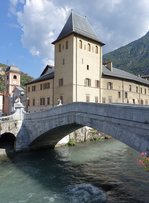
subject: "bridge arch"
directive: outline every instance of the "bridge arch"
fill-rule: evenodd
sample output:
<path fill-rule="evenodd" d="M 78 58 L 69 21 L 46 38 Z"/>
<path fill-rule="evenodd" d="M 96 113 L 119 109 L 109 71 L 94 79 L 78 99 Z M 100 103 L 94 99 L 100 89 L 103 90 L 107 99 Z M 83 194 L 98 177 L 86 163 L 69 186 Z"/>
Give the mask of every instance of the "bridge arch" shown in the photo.
<path fill-rule="evenodd" d="M 118 140 L 139 151 L 144 151 L 149 149 L 149 108 L 142 107 L 138 106 L 123 105 L 105 104 L 85 103 L 79 102 L 81 103 L 74 103 L 66 105 L 62 105 L 48 110 L 48 111 L 31 114 L 26 115 L 21 129 L 17 137 L 17 149 L 25 147 L 30 149 L 33 148 L 41 148 L 49 146 L 53 148 L 64 136 L 84 126 L 87 126 L 109 135 Z M 21 143 L 23 147 L 18 145 Z"/>
<path fill-rule="evenodd" d="M 9 149 L 14 150 L 15 148 L 15 143 L 16 139 L 15 135 L 9 132 L 6 132 L 0 135 L 0 148 Z"/>

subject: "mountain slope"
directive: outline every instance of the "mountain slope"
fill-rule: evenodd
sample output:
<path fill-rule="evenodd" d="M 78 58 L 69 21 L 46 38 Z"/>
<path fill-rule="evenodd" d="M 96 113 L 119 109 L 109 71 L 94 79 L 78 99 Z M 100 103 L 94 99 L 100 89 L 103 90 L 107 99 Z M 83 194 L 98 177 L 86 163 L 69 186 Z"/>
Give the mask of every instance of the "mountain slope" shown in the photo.
<path fill-rule="evenodd" d="M 146 35 L 137 40 L 130 43 L 129 44 L 107 54 L 103 55 L 103 62 L 110 61 L 112 61 L 114 67 L 117 68 L 124 70 L 137 75 L 149 75 L 149 31 Z"/>

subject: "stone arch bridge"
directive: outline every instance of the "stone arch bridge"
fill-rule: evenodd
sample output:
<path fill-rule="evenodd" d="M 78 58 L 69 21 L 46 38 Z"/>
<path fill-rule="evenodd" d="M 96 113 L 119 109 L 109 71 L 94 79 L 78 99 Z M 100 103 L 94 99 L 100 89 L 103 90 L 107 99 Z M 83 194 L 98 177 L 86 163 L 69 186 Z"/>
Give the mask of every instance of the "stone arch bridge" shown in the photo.
<path fill-rule="evenodd" d="M 0 117 L 0 128 L 1 134 L 6 133 L 10 133 L 14 134 L 16 138 L 15 145 L 15 150 L 18 151 L 51 147 L 53 148 L 63 137 L 72 132 L 84 126 L 92 127 L 102 132 L 112 136 L 114 138 L 126 144 L 132 148 L 140 152 L 149 150 L 149 107 L 145 106 L 141 106 L 118 104 L 99 104 L 91 103 L 78 102 L 69 104 L 58 106 L 45 111 L 33 113 L 26 113 L 21 105 L 16 107 L 16 111 L 13 115 L 6 117 Z"/>

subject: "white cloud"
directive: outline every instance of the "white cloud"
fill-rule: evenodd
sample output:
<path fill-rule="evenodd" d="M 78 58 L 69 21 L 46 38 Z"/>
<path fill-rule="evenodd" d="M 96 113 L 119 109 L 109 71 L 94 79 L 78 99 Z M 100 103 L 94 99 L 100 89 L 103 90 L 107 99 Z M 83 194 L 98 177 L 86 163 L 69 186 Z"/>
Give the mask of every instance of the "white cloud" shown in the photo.
<path fill-rule="evenodd" d="M 25 0 L 10 0 L 11 5 L 10 7 L 11 12 L 16 15 L 19 23 L 22 29 L 22 40 L 23 46 L 27 48 L 33 56 L 37 56 L 41 58 L 44 64 L 49 63 L 53 63 L 54 52 L 53 51 L 53 45 L 50 43 L 55 40 L 60 32 L 65 22 L 66 17 L 70 8 L 71 8 L 77 11 L 82 15 L 86 15 L 89 21 L 93 27 L 96 33 L 101 40 L 106 43 L 105 51 L 109 51 L 119 47 L 136 39 L 140 37 L 144 34 L 149 30 L 149 5 L 148 0 L 136 0 L 132 2 L 132 0 L 95 0 L 93 1 L 79 0 Z"/>
<path fill-rule="evenodd" d="M 20 24 L 22 31 L 22 36 L 21 41 L 24 47 L 28 49 L 33 56 L 37 56 L 41 58 L 44 64 L 44 65 L 48 62 L 52 63 L 54 55 L 53 49 L 53 45 L 51 45 L 51 42 L 54 41 L 60 30 L 59 30 L 64 24 L 67 13 L 69 9 L 66 7 L 56 7 L 53 2 L 54 1 L 44 0 L 27 0 L 24 2 L 22 2 L 18 0 L 11 0 L 13 11 L 17 17 L 18 23 Z M 17 10 L 17 9 L 20 5 L 22 6 L 22 10 Z"/>

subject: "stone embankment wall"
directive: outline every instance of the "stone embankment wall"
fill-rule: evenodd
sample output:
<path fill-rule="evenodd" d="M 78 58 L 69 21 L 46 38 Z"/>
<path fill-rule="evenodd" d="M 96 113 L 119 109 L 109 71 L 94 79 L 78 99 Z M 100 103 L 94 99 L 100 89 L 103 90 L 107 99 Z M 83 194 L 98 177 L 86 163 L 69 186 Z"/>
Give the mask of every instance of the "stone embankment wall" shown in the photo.
<path fill-rule="evenodd" d="M 111 139 L 112 137 L 96 130 L 96 129 L 91 128 L 87 127 L 84 127 L 80 128 L 80 129 L 73 132 L 65 137 L 61 140 L 60 141 L 56 146 L 56 147 L 68 144 L 69 145 L 75 145 L 77 143 L 81 143 L 89 141 L 108 139 Z"/>

